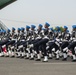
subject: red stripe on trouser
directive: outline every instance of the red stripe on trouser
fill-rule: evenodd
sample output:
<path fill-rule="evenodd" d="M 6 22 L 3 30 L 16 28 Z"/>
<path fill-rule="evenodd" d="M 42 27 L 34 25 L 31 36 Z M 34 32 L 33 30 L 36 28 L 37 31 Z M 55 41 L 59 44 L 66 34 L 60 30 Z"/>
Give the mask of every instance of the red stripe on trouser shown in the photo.
<path fill-rule="evenodd" d="M 3 52 L 7 53 L 6 47 L 4 47 L 3 50 Z"/>

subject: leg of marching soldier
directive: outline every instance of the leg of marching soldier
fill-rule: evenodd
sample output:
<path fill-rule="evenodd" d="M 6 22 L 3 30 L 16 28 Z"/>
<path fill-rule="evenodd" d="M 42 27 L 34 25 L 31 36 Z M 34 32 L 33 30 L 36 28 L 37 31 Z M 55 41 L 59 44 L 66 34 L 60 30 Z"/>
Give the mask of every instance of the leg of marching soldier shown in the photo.
<path fill-rule="evenodd" d="M 22 41 L 18 47 L 18 48 L 21 52 L 21 58 L 24 58 L 24 49 L 23 44 L 24 46 L 25 41 Z"/>
<path fill-rule="evenodd" d="M 76 45 L 76 42 L 72 42 L 68 47 L 69 51 L 71 48 L 73 60 L 71 61 L 75 62 L 76 60 L 76 47 L 75 49 Z"/>
<path fill-rule="evenodd" d="M 49 52 L 49 59 L 52 59 L 52 52 L 55 52 L 53 51 L 55 50 L 52 51 L 52 50 L 54 47 L 54 42 L 49 42 L 49 46 L 48 50 Z"/>
<path fill-rule="evenodd" d="M 26 41 L 26 44 L 25 42 L 24 46 L 26 50 L 25 49 L 26 54 L 26 58 L 24 59 L 29 59 L 30 55 L 30 50 L 32 53 L 32 50 L 28 47 L 29 45 L 30 44 L 34 41 L 32 40 L 28 40 L 30 41 Z M 32 54 L 31 53 L 31 55 L 32 55 Z"/>
<path fill-rule="evenodd" d="M 31 57 L 30 60 L 34 60 L 34 56 L 35 50 L 34 51 L 35 48 L 37 52 L 38 52 L 37 56 L 39 57 L 39 46 L 37 46 L 34 48 L 30 48 L 30 53 Z M 31 44 L 35 44 L 42 39 L 35 39 L 37 40 L 33 40 L 31 43 Z"/>
<path fill-rule="evenodd" d="M 4 53 L 1 46 L 0 47 L 0 57 L 4 57 Z"/>
<path fill-rule="evenodd" d="M 29 46 L 31 47 L 35 46 L 39 46 L 47 43 L 48 41 L 48 39 L 43 39 L 38 42 L 31 45 Z"/>
<path fill-rule="evenodd" d="M 2 54 L 1 55 L 2 50 L 1 52 L 1 46 L 0 49 L 0 58 Z"/>
<path fill-rule="evenodd" d="M 34 60 L 34 57 L 33 48 L 30 48 L 30 60 Z"/>
<path fill-rule="evenodd" d="M 41 61 L 40 49 L 40 47 L 38 46 L 34 48 L 35 50 L 35 56 L 37 57 L 36 61 Z"/>
<path fill-rule="evenodd" d="M 46 48 L 46 44 L 43 44 L 42 47 L 44 54 L 44 58 L 43 62 L 47 62 L 48 60 L 47 52 Z"/>
<path fill-rule="evenodd" d="M 59 60 L 59 50 L 60 52 L 59 46 L 55 44 L 54 47 L 55 48 L 56 60 Z"/>
<path fill-rule="evenodd" d="M 34 53 L 37 58 L 36 61 L 40 61 L 41 60 L 40 51 L 39 53 L 40 49 L 40 46 L 36 46 L 35 48 L 34 46 Z M 42 39 L 37 39 L 32 43 L 34 44 L 41 40 Z"/>
<path fill-rule="evenodd" d="M 33 48 L 30 48 L 30 60 L 34 60 Z M 32 40 L 31 43 L 32 44 L 37 40 Z"/>
<path fill-rule="evenodd" d="M 46 48 L 46 44 L 48 41 L 48 39 L 43 39 L 37 44 L 40 45 L 41 43 L 44 55 L 44 59 L 43 62 L 47 62 L 48 60 L 47 52 Z"/>
<path fill-rule="evenodd" d="M 42 49 L 44 49 L 43 52 L 45 53 L 44 62 L 47 62 L 48 60 L 48 58 L 46 54 L 48 54 L 46 52 L 46 44 L 48 41 L 48 39 L 43 39 L 38 42 L 30 45 L 30 47 L 39 47 L 41 45 L 45 45 L 45 47 Z"/>
<path fill-rule="evenodd" d="M 24 45 L 28 42 L 24 41 L 23 40 L 22 46 L 23 44 L 23 48 L 21 48 L 22 56 L 21 58 L 24 58 L 25 56 L 25 51 L 26 47 L 25 49 L 26 45 Z"/>
<path fill-rule="evenodd" d="M 67 59 L 67 55 L 68 49 L 67 48 L 69 44 L 68 42 L 63 42 L 61 46 L 63 53 L 63 59 L 61 60 L 66 61 Z"/>
<path fill-rule="evenodd" d="M 19 46 L 21 42 L 19 42 L 21 41 L 17 42 L 16 46 L 17 46 L 17 56 L 15 57 L 20 58 L 20 49 L 18 47 Z"/>
<path fill-rule="evenodd" d="M 15 53 L 14 52 L 15 46 L 13 44 L 11 47 L 11 57 L 15 57 Z"/>
<path fill-rule="evenodd" d="M 0 43 L 2 50 L 1 48 L 2 52 L 2 56 L 6 55 L 5 56 L 8 54 L 7 53 L 6 43 L 8 43 L 8 40 L 4 40 L 6 41 L 1 41 Z"/>
<path fill-rule="evenodd" d="M 6 46 L 8 50 L 8 54 L 11 56 L 9 57 L 14 57 L 14 45 L 13 45 L 15 42 L 15 40 L 11 40 L 13 41 L 9 41 L 6 45 Z"/>
<path fill-rule="evenodd" d="M 27 41 L 24 45 L 25 49 L 25 53 L 26 55 L 25 59 L 29 59 L 29 58 L 30 54 L 29 56 L 30 50 L 28 47 L 28 42 L 30 41 Z"/>
<path fill-rule="evenodd" d="M 47 62 L 48 60 L 48 58 L 46 48 L 46 44 L 48 41 L 48 39 L 42 39 L 41 41 L 34 45 L 39 45 L 37 46 L 42 45 L 43 52 L 44 54 L 44 58 L 43 62 Z"/>

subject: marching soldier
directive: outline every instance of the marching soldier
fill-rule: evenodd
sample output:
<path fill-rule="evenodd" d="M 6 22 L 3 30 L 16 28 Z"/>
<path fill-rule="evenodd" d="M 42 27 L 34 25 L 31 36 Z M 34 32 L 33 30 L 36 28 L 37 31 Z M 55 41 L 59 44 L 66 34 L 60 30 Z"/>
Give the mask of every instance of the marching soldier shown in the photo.
<path fill-rule="evenodd" d="M 69 45 L 67 50 L 73 51 L 72 52 L 72 54 L 73 60 L 71 61 L 76 62 L 76 25 L 73 25 L 72 27 L 73 29 L 71 37 L 71 41 L 70 45 Z"/>
<path fill-rule="evenodd" d="M 7 43 L 9 42 L 9 38 L 6 34 L 6 31 L 4 30 L 3 29 L 1 35 L 2 33 L 2 35 L 0 44 L 2 52 L 2 56 L 5 56 L 3 55 L 8 56 Z M 9 30 L 8 29 L 8 31 L 9 31 Z"/>
<path fill-rule="evenodd" d="M 15 44 L 15 49 L 17 56 L 15 57 L 19 58 L 20 56 L 20 52 L 18 48 L 18 47 L 20 44 L 20 40 L 21 32 L 21 28 L 18 28 L 17 31 L 17 42 Z"/>
<path fill-rule="evenodd" d="M 61 37 L 60 30 L 60 26 L 59 28 L 57 25 L 56 30 L 54 33 L 52 30 L 52 37 L 51 35 L 52 38 L 49 42 L 49 59 L 52 59 L 52 51 L 56 56 L 56 60 L 59 60 L 59 56 L 60 46 L 60 42 L 59 44 Z M 59 36 L 59 34 L 60 34 L 60 35 Z"/>
<path fill-rule="evenodd" d="M 25 28 L 22 27 L 21 29 L 20 42 L 19 46 L 18 47 L 18 51 L 20 54 L 19 53 L 19 57 L 21 54 L 21 58 L 24 58 L 24 51 L 23 44 L 24 44 L 26 39 L 25 34 L 26 36 L 25 32 Z M 21 52 L 22 53 L 20 53 L 20 52 Z"/>
<path fill-rule="evenodd" d="M 41 40 L 36 43 L 31 44 L 30 47 L 37 47 L 37 48 L 42 45 L 42 47 L 44 54 L 44 58 L 43 62 L 47 62 L 48 60 L 48 58 L 46 50 L 46 44 L 49 40 L 48 34 L 49 30 L 49 28 L 50 24 L 46 22 L 45 24 L 45 28 L 43 32 L 43 36 L 42 40 Z"/>
<path fill-rule="evenodd" d="M 68 47 L 70 40 L 70 34 L 68 30 L 68 27 L 66 26 L 64 26 L 64 31 L 62 35 L 62 43 L 61 47 L 63 54 L 63 61 L 66 61 L 67 59 L 67 51 L 68 53 L 67 48 Z"/>
<path fill-rule="evenodd" d="M 24 46 L 26 57 L 26 59 L 29 59 L 30 54 L 29 56 L 30 50 L 30 48 L 29 50 L 28 45 L 31 39 L 29 38 L 31 38 L 30 35 L 31 35 L 30 26 L 27 25 L 26 28 L 26 40 L 23 46 Z"/>
<path fill-rule="evenodd" d="M 17 30 L 13 27 L 12 26 L 12 30 L 10 38 L 11 39 L 7 44 L 9 52 L 9 56 L 11 57 L 15 57 L 15 52 L 14 54 L 15 49 L 14 51 L 16 40 L 17 42 L 17 35 L 15 31 Z"/>

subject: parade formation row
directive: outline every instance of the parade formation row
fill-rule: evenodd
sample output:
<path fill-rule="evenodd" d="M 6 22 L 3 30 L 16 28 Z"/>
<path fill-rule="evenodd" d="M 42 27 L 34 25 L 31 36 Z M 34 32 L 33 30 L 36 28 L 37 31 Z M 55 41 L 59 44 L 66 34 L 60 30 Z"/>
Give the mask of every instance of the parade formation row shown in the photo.
<path fill-rule="evenodd" d="M 72 25 L 72 32 L 70 33 L 69 34 L 68 27 L 66 26 L 63 27 L 63 31 L 60 30 L 62 29 L 58 26 L 57 25 L 55 30 L 52 28 L 50 28 L 50 24 L 46 22 L 44 26 L 44 28 L 42 24 L 39 24 L 38 29 L 34 29 L 37 27 L 34 25 L 30 25 L 32 26 L 26 25 L 26 27 L 24 28 L 22 27 L 17 29 L 17 33 L 16 30 L 13 26 L 11 31 L 9 28 L 7 32 L 5 30 L 1 30 L 0 33 L 0 57 L 10 57 L 23 58 L 31 60 L 34 60 L 35 58 L 35 61 L 41 61 L 41 60 L 43 56 L 43 62 L 48 62 L 48 60 L 54 58 L 55 56 L 56 60 L 59 60 L 60 57 L 62 57 L 62 61 L 67 61 L 68 55 L 71 59 L 72 56 L 72 61 L 75 62 L 76 62 L 76 25 Z"/>

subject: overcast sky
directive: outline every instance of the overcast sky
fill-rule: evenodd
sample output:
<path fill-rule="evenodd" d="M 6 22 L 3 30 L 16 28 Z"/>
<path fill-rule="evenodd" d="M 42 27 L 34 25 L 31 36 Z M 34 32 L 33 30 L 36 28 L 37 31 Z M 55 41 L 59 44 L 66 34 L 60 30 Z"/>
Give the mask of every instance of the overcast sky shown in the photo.
<path fill-rule="evenodd" d="M 16 28 L 18 27 L 22 27 L 24 26 L 33 24 L 38 25 L 39 23 L 44 24 L 46 22 L 50 23 L 52 28 L 53 25 L 53 27 L 56 26 L 62 26 L 66 25 L 70 27 L 68 28 L 71 29 L 71 26 L 74 24 L 76 24 L 76 0 L 17 0 L 17 1 L 9 5 L 1 10 L 0 11 L 0 21 L 1 19 L 3 23 L 10 28 L 15 26 Z M 9 19 L 7 20 L 4 19 Z M 19 21 L 21 22 L 18 22 Z"/>

